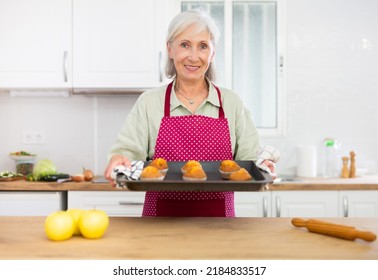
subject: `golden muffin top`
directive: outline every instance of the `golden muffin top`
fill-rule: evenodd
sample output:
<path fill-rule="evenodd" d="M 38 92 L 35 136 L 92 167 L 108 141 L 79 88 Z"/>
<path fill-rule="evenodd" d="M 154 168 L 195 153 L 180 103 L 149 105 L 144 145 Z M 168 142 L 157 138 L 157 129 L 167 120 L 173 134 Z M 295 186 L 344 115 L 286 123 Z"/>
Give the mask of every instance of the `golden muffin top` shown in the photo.
<path fill-rule="evenodd" d="M 230 180 L 238 181 L 242 181 L 251 180 L 252 178 L 252 177 L 249 173 L 245 168 L 241 168 L 241 169 L 237 171 L 232 173 L 230 176 Z"/>
<path fill-rule="evenodd" d="M 168 168 L 168 164 L 166 160 L 162 158 L 157 158 L 153 160 L 149 165 L 149 166 L 153 166 L 160 170 L 163 170 Z"/>
<path fill-rule="evenodd" d="M 163 176 L 157 168 L 153 166 L 148 166 L 143 169 L 140 177 L 143 178 L 159 178 Z"/>
<path fill-rule="evenodd" d="M 240 170 L 241 167 L 234 161 L 232 160 L 224 160 L 220 162 L 220 167 L 219 169 L 224 172 L 234 172 Z"/>
<path fill-rule="evenodd" d="M 202 168 L 203 167 L 198 166 L 194 166 L 191 168 L 183 174 L 183 177 L 194 178 L 202 179 L 208 177 Z"/>
<path fill-rule="evenodd" d="M 191 168 L 196 167 L 200 167 L 202 170 L 202 167 L 199 161 L 191 160 L 187 162 L 186 162 L 184 166 L 183 165 L 182 170 L 184 173 L 190 170 Z"/>

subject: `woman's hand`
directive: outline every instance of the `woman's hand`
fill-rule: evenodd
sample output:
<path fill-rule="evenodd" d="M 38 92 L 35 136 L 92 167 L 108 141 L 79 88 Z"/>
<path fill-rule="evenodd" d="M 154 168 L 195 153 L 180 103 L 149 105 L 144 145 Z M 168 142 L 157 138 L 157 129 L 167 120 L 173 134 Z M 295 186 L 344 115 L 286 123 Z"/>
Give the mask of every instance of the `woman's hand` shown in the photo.
<path fill-rule="evenodd" d="M 265 160 L 260 164 L 263 166 L 265 166 L 269 168 L 271 177 L 273 178 L 273 180 L 277 178 L 275 163 L 269 160 Z"/>
<path fill-rule="evenodd" d="M 110 160 L 105 170 L 104 176 L 109 182 L 113 187 L 115 187 L 115 183 L 113 179 L 111 177 L 112 172 L 115 167 L 121 165 L 131 168 L 131 163 L 129 159 L 125 156 L 121 155 L 114 155 Z"/>

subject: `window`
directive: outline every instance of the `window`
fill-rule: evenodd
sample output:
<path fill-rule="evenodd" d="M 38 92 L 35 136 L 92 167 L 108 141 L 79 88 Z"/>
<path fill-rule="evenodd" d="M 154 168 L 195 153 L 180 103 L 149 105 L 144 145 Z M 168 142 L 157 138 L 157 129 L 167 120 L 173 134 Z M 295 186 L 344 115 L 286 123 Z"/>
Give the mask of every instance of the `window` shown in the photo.
<path fill-rule="evenodd" d="M 252 114 L 256 125 L 261 135 L 270 136 L 282 136 L 284 132 L 283 98 L 284 94 L 283 41 L 283 0 L 262 1 L 258 0 L 237 0 L 214 1 L 209 0 L 205 1 L 181 1 L 181 11 L 200 7 L 210 14 L 217 22 L 221 31 L 221 36 L 217 48 L 216 60 L 217 78 L 216 83 L 221 86 L 232 88 L 238 93 Z"/>

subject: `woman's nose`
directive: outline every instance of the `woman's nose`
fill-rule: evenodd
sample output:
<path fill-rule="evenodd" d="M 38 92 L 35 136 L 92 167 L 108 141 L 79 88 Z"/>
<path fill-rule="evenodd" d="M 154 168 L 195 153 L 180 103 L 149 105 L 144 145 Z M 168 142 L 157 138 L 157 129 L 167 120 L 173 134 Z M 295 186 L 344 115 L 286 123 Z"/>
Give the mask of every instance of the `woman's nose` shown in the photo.
<path fill-rule="evenodd" d="M 199 57 L 196 49 L 192 49 L 189 54 L 188 57 L 188 58 L 191 62 L 195 62 L 199 60 L 198 59 Z"/>

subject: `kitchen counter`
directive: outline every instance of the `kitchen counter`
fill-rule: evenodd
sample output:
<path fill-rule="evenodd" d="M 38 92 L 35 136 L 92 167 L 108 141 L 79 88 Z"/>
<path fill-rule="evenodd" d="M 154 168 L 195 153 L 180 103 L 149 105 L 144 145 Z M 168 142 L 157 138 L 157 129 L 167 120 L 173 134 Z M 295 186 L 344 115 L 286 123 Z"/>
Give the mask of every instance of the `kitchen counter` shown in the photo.
<path fill-rule="evenodd" d="M 52 182 L 31 182 L 23 180 L 18 180 L 16 181 L 12 181 L 8 182 L 4 181 L 0 182 L 0 191 L 4 190 L 5 191 L 83 191 L 87 190 L 90 191 L 123 191 L 125 190 L 113 188 L 110 184 L 106 183 L 79 182 L 66 182 L 62 183 Z"/>
<path fill-rule="evenodd" d="M 362 177 L 352 178 L 297 178 L 297 180 L 291 181 L 284 181 L 275 183 L 270 186 L 269 190 L 334 190 L 378 190 L 378 175 L 366 175 Z"/>
<path fill-rule="evenodd" d="M 238 259 L 242 260 L 251 259 L 334 259 L 355 260 L 378 259 L 378 241 L 368 242 L 361 240 L 350 241 L 308 232 L 305 228 L 298 228 L 291 225 L 291 218 L 129 218 L 111 217 L 108 232 L 100 239 L 92 240 L 77 236 L 65 241 L 55 242 L 48 240 L 44 232 L 44 217 L 0 217 L 0 259 L 136 259 L 178 259 L 182 260 L 197 259 Z M 329 218 L 321 220 L 347 225 L 354 226 L 359 230 L 370 231 L 378 235 L 378 218 Z"/>
<path fill-rule="evenodd" d="M 333 179 L 317 178 L 299 178 L 299 180 L 293 181 L 276 182 L 268 186 L 268 190 L 349 190 L 378 190 L 378 175 L 367 175 L 363 177 L 346 179 L 337 178 Z M 84 190 L 93 191 L 128 191 L 123 189 L 114 189 L 110 184 L 106 183 L 79 182 L 81 183 L 71 182 L 60 183 L 52 182 L 29 182 L 22 180 L 9 182 L 0 182 L 0 191 L 86 191 Z"/>

